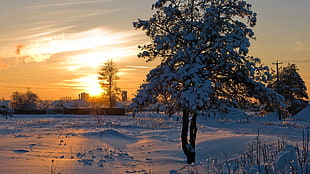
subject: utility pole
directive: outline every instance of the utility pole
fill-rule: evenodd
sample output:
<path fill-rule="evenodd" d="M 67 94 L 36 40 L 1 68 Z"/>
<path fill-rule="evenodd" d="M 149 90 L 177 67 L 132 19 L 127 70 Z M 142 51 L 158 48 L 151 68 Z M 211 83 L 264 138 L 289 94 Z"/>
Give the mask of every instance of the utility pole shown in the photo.
<path fill-rule="evenodd" d="M 271 63 L 276 65 L 276 69 L 277 81 L 276 82 L 277 90 L 278 94 L 280 90 L 279 89 L 279 64 L 282 64 L 282 62 L 279 62 L 278 59 L 275 63 Z M 278 113 L 279 119 L 280 121 L 282 117 L 281 114 L 281 113 L 278 109 Z"/>
<path fill-rule="evenodd" d="M 276 83 L 277 87 L 277 91 L 279 94 L 279 64 L 282 64 L 282 62 L 279 62 L 278 60 L 275 62 L 271 64 L 275 64 L 276 66 L 276 73 L 277 79 Z"/>

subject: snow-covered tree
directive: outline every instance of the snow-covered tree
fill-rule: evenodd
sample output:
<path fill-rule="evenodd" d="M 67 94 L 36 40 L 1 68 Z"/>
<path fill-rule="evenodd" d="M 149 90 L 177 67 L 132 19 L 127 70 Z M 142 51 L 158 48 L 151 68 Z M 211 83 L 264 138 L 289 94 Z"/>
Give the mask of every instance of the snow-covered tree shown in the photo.
<path fill-rule="evenodd" d="M 180 109 L 183 113 L 182 136 L 182 148 L 187 158 L 187 162 L 191 163 L 195 162 L 195 144 L 197 131 L 196 120 L 198 113 L 203 110 L 224 109 L 219 106 L 231 106 L 240 107 L 244 105 L 254 98 L 258 99 L 262 103 L 269 103 L 273 102 L 279 105 L 282 100 L 281 96 L 269 89 L 261 82 L 267 80 L 270 74 L 266 71 L 267 67 L 258 66 L 259 59 L 247 56 L 250 44 L 249 40 L 254 38 L 254 33 L 251 28 L 255 26 L 257 14 L 250 10 L 251 5 L 242 0 L 157 0 L 151 8 L 156 12 L 149 20 L 139 20 L 133 23 L 134 27 L 146 31 L 146 35 L 151 38 L 151 43 L 143 46 L 139 46 L 141 53 L 137 56 L 146 58 L 148 62 L 156 59 L 160 59 L 161 63 L 147 75 L 146 83 L 142 85 L 136 96 L 133 100 L 132 109 L 138 110 L 150 104 L 156 103 L 159 97 L 164 96 L 170 105 Z"/>
<path fill-rule="evenodd" d="M 269 84 L 267 86 L 273 89 L 283 96 L 284 96 L 288 105 L 288 110 L 290 114 L 294 115 L 308 105 L 308 103 L 305 99 L 309 99 L 307 92 L 306 93 L 307 89 L 305 83 L 302 78 L 298 72 L 298 70 L 296 64 L 288 64 L 288 66 L 281 68 L 278 74 L 274 74 L 273 78 Z"/>
<path fill-rule="evenodd" d="M 102 67 L 100 73 L 99 71 L 99 75 L 98 79 L 100 80 L 100 84 L 105 93 L 107 94 L 109 102 L 109 107 L 112 108 L 115 104 L 120 94 L 120 89 L 117 87 L 116 82 L 119 78 L 117 75 L 118 71 L 118 68 L 117 68 L 112 60 L 108 60 Z"/>

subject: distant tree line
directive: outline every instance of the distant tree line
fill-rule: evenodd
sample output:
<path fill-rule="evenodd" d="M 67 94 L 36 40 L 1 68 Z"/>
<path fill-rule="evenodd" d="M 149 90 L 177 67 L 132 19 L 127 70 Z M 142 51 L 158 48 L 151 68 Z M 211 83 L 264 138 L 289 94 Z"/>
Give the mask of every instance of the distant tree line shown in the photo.
<path fill-rule="evenodd" d="M 39 99 L 38 95 L 33 92 L 28 90 L 27 92 L 15 92 L 11 95 L 11 99 L 8 105 L 1 106 L 1 113 L 5 113 L 9 109 L 13 109 L 15 112 L 15 114 L 45 114 L 49 113 L 60 114 L 76 114 L 81 115 L 90 114 L 97 114 L 104 115 L 106 114 L 113 115 L 113 113 L 116 115 L 124 115 L 125 109 L 113 108 L 117 100 L 113 100 L 113 104 L 111 108 L 111 102 L 107 102 L 106 98 L 102 96 L 96 97 L 90 97 L 86 99 L 82 100 L 81 99 L 77 100 L 63 100 L 47 101 L 43 101 Z M 109 107 L 109 109 L 106 109 L 107 104 Z"/>

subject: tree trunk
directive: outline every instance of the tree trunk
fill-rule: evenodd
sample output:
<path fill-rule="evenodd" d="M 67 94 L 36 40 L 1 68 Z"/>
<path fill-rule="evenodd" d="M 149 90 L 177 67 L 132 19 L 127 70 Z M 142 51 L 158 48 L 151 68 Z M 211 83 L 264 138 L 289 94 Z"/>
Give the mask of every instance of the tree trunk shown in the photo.
<path fill-rule="evenodd" d="M 190 114 L 187 110 L 183 110 L 183 120 L 181 137 L 182 145 L 182 149 L 187 158 L 187 163 L 190 164 L 195 163 L 195 154 L 196 156 L 195 148 L 195 144 L 197 131 L 197 127 L 196 123 L 197 113 L 193 113 L 191 121 L 189 118 Z M 188 130 L 190 134 L 189 141 L 188 140 Z M 189 120 L 190 122 L 190 128 L 189 125 Z"/>
<path fill-rule="evenodd" d="M 112 95 L 110 92 L 109 97 L 109 108 L 113 108 L 113 104 Z"/>
<path fill-rule="evenodd" d="M 197 131 L 197 125 L 196 123 L 197 113 L 193 113 L 192 116 L 192 118 L 190 122 L 190 144 L 193 150 L 192 154 L 193 158 L 193 162 L 195 162 L 195 157 L 196 153 L 195 146 Z"/>
<path fill-rule="evenodd" d="M 110 75 L 109 78 L 109 86 L 108 90 L 109 100 L 109 108 L 112 108 L 113 107 L 112 98 L 112 75 Z"/>

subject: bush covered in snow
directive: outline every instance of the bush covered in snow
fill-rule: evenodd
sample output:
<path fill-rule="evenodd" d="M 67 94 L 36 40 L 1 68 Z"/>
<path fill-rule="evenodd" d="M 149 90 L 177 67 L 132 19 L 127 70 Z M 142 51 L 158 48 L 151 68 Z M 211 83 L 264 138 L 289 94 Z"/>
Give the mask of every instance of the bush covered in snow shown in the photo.
<path fill-rule="evenodd" d="M 14 115 L 12 115 L 14 112 L 15 111 L 11 109 L 3 105 L 3 106 L 0 107 L 0 114 L 7 119 L 9 115 L 11 117 Z"/>
<path fill-rule="evenodd" d="M 243 154 L 239 155 L 232 159 L 225 159 L 221 161 L 213 157 L 206 158 L 207 164 L 197 163 L 190 165 L 186 165 L 178 170 L 171 170 L 169 174 L 197 174 L 201 173 L 222 174 L 265 174 L 310 174 L 310 160 L 308 142 L 303 142 L 305 143 L 301 149 L 297 146 L 295 146 L 288 144 L 283 141 L 279 141 L 277 145 L 268 145 L 263 143 L 261 138 L 258 135 L 253 141 L 249 142 Z"/>

